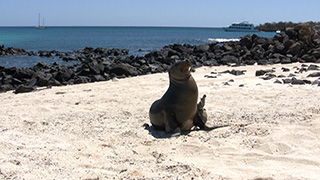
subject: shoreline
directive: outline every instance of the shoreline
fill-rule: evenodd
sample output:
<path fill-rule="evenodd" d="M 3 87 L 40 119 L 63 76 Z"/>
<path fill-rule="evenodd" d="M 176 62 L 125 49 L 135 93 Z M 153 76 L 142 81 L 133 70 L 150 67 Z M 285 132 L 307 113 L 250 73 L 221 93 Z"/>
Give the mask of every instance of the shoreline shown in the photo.
<path fill-rule="evenodd" d="M 288 64 L 297 62 L 304 63 L 320 63 L 320 33 L 314 29 L 312 23 L 300 24 L 293 28 L 287 28 L 285 32 L 274 36 L 273 38 L 265 38 L 254 35 L 247 35 L 241 38 L 240 41 L 231 41 L 220 44 L 214 43 L 202 45 L 176 44 L 165 46 L 160 50 L 156 51 L 152 51 L 142 56 L 129 56 L 129 49 L 112 49 L 87 47 L 76 51 L 63 54 L 56 51 L 39 51 L 40 56 L 47 57 L 60 56 L 66 61 L 75 61 L 79 63 L 72 66 L 66 66 L 55 63 L 51 65 L 41 62 L 34 66 L 29 68 L 5 68 L 0 66 L 0 92 L 13 90 L 17 93 L 29 92 L 35 90 L 39 87 L 46 87 L 78 84 L 110 80 L 114 78 L 122 78 L 156 73 L 167 72 L 171 65 L 177 61 L 187 59 L 191 61 L 194 68 L 205 66 L 209 66 L 234 65 L 239 66 L 259 64 L 259 65 L 278 64 Z M 27 52 L 23 49 L 7 48 L 0 46 L 0 55 L 21 54 L 27 54 L 34 55 L 34 52 Z"/>
<path fill-rule="evenodd" d="M 208 125 L 230 125 L 227 127 L 214 130 L 210 132 L 194 131 L 176 138 L 166 138 L 165 132 L 142 128 L 144 123 L 149 123 L 148 110 L 153 101 L 161 97 L 169 86 L 168 73 L 160 73 L 101 82 L 64 86 L 22 94 L 14 94 L 10 91 L 1 93 L 0 117 L 2 124 L 0 128 L 0 178 L 27 179 L 171 179 L 260 179 L 319 179 L 320 164 L 319 151 L 320 144 L 318 140 L 320 125 L 319 95 L 320 87 L 315 85 L 306 85 L 276 84 L 273 80 L 263 80 L 261 76 L 256 76 L 256 71 L 272 69 L 277 78 L 281 75 L 287 77 L 298 69 L 309 68 L 312 64 L 293 63 L 295 64 L 257 65 L 232 67 L 228 66 L 200 67 L 192 74 L 199 88 L 199 96 L 207 95 L 206 107 L 208 114 Z M 297 79 L 303 79 L 316 70 L 310 70 L 295 74 Z M 224 72 L 230 71 L 245 72 L 241 76 Z M 310 82 L 318 79 L 309 77 Z M 283 71 L 284 67 L 290 71 Z"/>

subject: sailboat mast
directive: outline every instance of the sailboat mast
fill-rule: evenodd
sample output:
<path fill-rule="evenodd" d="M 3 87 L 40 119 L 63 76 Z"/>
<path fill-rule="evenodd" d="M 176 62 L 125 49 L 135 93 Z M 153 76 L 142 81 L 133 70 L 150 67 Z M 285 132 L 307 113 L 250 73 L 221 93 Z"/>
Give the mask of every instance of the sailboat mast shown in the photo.
<path fill-rule="evenodd" d="M 34 27 L 37 29 L 41 29 L 46 28 L 44 25 L 44 17 L 42 23 L 43 24 L 41 27 L 41 23 L 40 20 L 41 22 L 40 12 L 38 15 L 38 26 Z"/>
<path fill-rule="evenodd" d="M 38 19 L 38 27 L 40 27 L 40 14 L 39 12 Z"/>

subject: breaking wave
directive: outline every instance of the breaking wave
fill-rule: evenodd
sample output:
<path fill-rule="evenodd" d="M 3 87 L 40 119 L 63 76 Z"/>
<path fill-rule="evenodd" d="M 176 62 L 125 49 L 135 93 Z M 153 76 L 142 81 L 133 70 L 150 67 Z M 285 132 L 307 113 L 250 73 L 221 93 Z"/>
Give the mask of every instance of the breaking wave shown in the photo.
<path fill-rule="evenodd" d="M 221 38 L 208 38 L 208 41 L 211 42 L 216 42 L 220 43 L 234 41 L 240 41 L 240 38 L 233 38 L 229 39 Z"/>

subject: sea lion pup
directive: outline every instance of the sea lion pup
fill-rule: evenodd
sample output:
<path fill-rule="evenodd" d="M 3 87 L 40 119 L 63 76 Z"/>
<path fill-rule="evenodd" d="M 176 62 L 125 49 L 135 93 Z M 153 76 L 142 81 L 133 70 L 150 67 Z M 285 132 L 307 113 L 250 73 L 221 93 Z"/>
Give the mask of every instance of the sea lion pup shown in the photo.
<path fill-rule="evenodd" d="M 205 107 L 204 109 L 205 104 L 205 100 L 206 96 L 205 94 L 201 99 L 199 103 L 197 105 L 197 111 L 193 122 L 194 126 L 196 126 L 200 128 L 200 130 L 210 131 L 214 129 L 223 127 L 227 127 L 229 125 L 224 125 L 209 127 L 206 125 L 207 119 L 207 113 Z"/>
<path fill-rule="evenodd" d="M 185 60 L 176 63 L 170 68 L 169 73 L 169 77 L 170 83 L 168 89 L 161 99 L 155 101 L 151 106 L 149 111 L 149 115 L 151 123 L 155 129 L 160 130 L 165 130 L 166 133 L 172 133 L 175 135 L 180 135 L 182 131 L 190 131 L 193 126 L 197 126 L 204 130 L 213 130 L 206 126 L 207 116 L 206 112 L 204 108 L 205 102 L 205 95 L 197 106 L 198 92 L 198 88 L 196 83 L 191 74 L 191 63 L 189 60 Z"/>

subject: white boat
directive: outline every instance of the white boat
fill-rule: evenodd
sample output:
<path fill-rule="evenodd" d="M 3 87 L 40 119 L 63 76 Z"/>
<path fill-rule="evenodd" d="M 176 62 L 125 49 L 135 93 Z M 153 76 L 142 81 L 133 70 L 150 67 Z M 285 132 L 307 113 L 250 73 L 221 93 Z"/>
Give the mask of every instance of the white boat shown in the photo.
<path fill-rule="evenodd" d="M 228 27 L 222 28 L 226 31 L 237 32 L 255 32 L 257 31 L 254 25 L 253 24 L 248 22 L 249 21 L 245 21 L 240 23 L 235 23 Z"/>
<path fill-rule="evenodd" d="M 40 22 L 40 14 L 39 12 L 38 21 L 38 26 L 34 27 L 37 29 L 43 29 L 47 27 L 44 25 L 44 18 L 43 20 L 43 24 L 41 27 Z"/>

